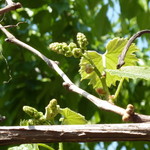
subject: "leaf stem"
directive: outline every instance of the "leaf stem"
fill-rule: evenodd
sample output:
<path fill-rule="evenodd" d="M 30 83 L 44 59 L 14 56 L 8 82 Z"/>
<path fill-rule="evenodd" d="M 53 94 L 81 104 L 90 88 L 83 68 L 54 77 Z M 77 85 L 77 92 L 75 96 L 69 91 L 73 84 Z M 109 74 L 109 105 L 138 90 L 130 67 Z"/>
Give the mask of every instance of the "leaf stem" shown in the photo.
<path fill-rule="evenodd" d="M 105 97 L 106 100 L 109 100 L 109 97 L 110 93 L 108 87 L 106 83 L 106 76 L 105 78 L 101 78 L 101 82 L 104 90 L 106 92 Z"/>
<path fill-rule="evenodd" d="M 122 78 L 120 81 L 114 96 L 113 101 L 117 101 L 116 100 L 120 92 L 123 82 L 125 78 Z"/>
<path fill-rule="evenodd" d="M 59 144 L 59 150 L 63 150 L 63 143 L 61 141 Z"/>
<path fill-rule="evenodd" d="M 37 144 L 37 145 L 48 149 L 49 150 L 56 150 L 46 144 L 40 143 Z"/>
<path fill-rule="evenodd" d="M 96 73 L 100 80 L 102 84 L 104 91 L 106 92 L 105 97 L 106 100 L 109 100 L 109 97 L 110 93 L 108 87 L 106 83 L 106 77 L 103 77 L 103 76 L 96 66 L 95 65 L 92 60 L 92 59 L 89 58 L 84 55 L 82 55 L 83 57 L 89 61 L 89 62 L 94 68 L 95 73 Z"/>

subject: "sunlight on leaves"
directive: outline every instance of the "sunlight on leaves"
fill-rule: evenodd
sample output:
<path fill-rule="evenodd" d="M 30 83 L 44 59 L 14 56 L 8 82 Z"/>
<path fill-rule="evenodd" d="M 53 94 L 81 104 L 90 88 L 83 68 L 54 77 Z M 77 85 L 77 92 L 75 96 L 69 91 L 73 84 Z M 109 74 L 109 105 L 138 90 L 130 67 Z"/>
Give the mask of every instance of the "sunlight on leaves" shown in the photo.
<path fill-rule="evenodd" d="M 36 144 L 22 144 L 19 146 L 15 146 L 8 149 L 9 150 L 39 150 L 38 145 Z"/>
<path fill-rule="evenodd" d="M 85 71 L 87 70 L 86 68 L 87 64 L 91 64 L 89 61 L 89 59 L 93 61 L 92 62 L 94 65 L 99 71 L 103 76 L 103 74 L 105 71 L 105 69 L 111 69 L 116 70 L 116 66 L 118 62 L 118 58 L 121 53 L 127 42 L 127 39 L 121 38 L 115 38 L 109 42 L 106 47 L 106 52 L 103 54 L 99 54 L 98 52 L 94 51 L 88 51 L 84 53 L 84 57 L 81 58 L 80 64 L 80 68 L 79 72 L 81 75 L 81 80 L 85 79 L 89 79 L 90 80 L 89 83 L 90 84 L 94 87 L 92 88 L 97 88 L 102 87 L 101 80 L 100 82 L 100 78 L 95 72 L 95 71 L 88 73 Z M 125 66 L 134 66 L 137 59 L 134 53 L 135 52 L 138 50 L 137 46 L 134 44 L 132 44 L 129 49 L 126 56 L 125 61 L 126 62 Z M 111 85 L 115 85 L 116 81 L 121 79 L 121 77 L 114 75 L 113 75 L 108 72 L 106 76 L 106 83 L 109 88 Z"/>
<path fill-rule="evenodd" d="M 115 76 L 130 78 L 135 79 L 139 78 L 147 80 L 150 80 L 150 67 L 146 67 L 132 66 L 125 66 L 127 67 L 123 67 L 119 70 L 106 69 L 106 72 L 108 72 L 112 75 L 117 75 Z"/>
<path fill-rule="evenodd" d="M 69 125 L 85 124 L 87 124 L 87 120 L 86 122 L 85 117 L 80 114 L 73 111 L 68 108 L 63 108 L 65 109 L 61 109 L 60 114 L 64 115 L 62 116 L 64 117 L 59 120 L 62 121 L 62 124 Z"/>

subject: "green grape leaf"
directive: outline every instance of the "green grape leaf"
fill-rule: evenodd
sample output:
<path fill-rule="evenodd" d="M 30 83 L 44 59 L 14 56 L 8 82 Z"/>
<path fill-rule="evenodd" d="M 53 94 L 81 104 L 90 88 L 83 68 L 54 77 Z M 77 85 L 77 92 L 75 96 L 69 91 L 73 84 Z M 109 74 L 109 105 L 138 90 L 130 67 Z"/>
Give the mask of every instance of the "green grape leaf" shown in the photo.
<path fill-rule="evenodd" d="M 80 61 L 80 68 L 79 72 L 81 75 L 81 80 L 85 79 L 89 79 L 90 80 L 89 83 L 90 84 L 94 87 L 92 88 L 98 88 L 102 87 L 102 85 L 100 79 L 100 78 L 95 71 L 91 72 L 90 73 L 86 71 L 87 69 L 86 67 L 91 64 L 89 61 L 90 59 L 94 65 L 102 75 L 104 71 L 105 73 L 105 69 L 111 69 L 115 70 L 118 62 L 118 58 L 126 44 L 128 40 L 123 38 L 115 38 L 109 42 L 106 47 L 106 52 L 103 54 L 99 54 L 98 52 L 94 51 L 86 51 Z M 131 44 L 131 45 L 126 55 L 125 60 L 125 66 L 134 66 L 137 59 L 135 55 L 133 53 L 137 51 L 138 49 L 135 44 Z M 121 79 L 121 77 L 114 75 L 113 75 L 108 72 L 107 71 L 106 79 L 106 83 L 108 87 L 109 87 L 116 84 L 116 81 Z"/>
<path fill-rule="evenodd" d="M 21 144 L 20 146 L 16 146 L 8 148 L 8 150 L 39 150 L 38 145 L 36 144 Z"/>
<path fill-rule="evenodd" d="M 65 109 L 60 109 L 60 114 L 62 114 L 64 118 L 61 118 L 60 121 L 62 121 L 62 124 L 69 125 L 85 124 L 87 124 L 87 120 L 86 122 L 85 117 L 80 114 L 73 111 L 68 108 L 63 108 Z"/>
<path fill-rule="evenodd" d="M 108 72 L 112 75 L 116 75 L 120 77 L 123 77 L 135 79 L 139 78 L 147 80 L 150 80 L 150 67 L 146 67 L 134 66 L 125 66 L 127 67 L 123 67 L 119 70 L 106 69 L 106 72 Z"/>

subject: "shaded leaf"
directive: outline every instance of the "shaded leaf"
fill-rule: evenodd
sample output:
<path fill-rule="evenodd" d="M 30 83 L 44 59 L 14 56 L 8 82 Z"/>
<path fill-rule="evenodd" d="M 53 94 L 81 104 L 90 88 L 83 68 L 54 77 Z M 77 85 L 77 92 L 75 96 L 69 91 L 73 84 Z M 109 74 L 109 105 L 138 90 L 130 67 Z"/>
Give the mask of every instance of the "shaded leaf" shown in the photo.
<path fill-rule="evenodd" d="M 123 16 L 129 19 L 134 18 L 132 17 L 138 16 L 139 13 L 143 11 L 143 10 L 141 6 L 138 1 L 131 0 L 127 1 L 121 0 L 119 1 L 121 8 L 122 15 L 123 14 L 125 15 Z M 127 6 L 129 7 L 124 7 Z M 134 9 L 135 8 L 137 9 Z"/>
<path fill-rule="evenodd" d="M 94 27 L 92 29 L 94 33 L 98 38 L 102 35 L 104 35 L 108 33 L 111 29 L 111 26 L 107 16 L 107 12 L 108 6 L 106 5 L 104 5 L 99 11 L 95 17 L 94 21 L 94 25 L 93 23 Z"/>
<path fill-rule="evenodd" d="M 38 8 L 42 6 L 46 3 L 46 0 L 38 1 L 38 4 L 36 1 L 32 0 L 33 1 L 28 0 L 26 1 L 22 0 L 18 1 L 22 4 L 22 6 L 30 8 Z"/>
<path fill-rule="evenodd" d="M 148 11 L 149 12 L 144 12 L 144 11 L 138 15 L 137 16 L 137 21 L 138 25 L 140 28 L 141 29 L 149 29 L 150 28 L 150 24 L 149 26 L 150 22 L 150 18 L 149 15 L 150 17 L 150 12 Z M 141 22 L 141 20 L 142 20 L 142 21 Z"/>
<path fill-rule="evenodd" d="M 88 7 L 88 2 L 85 0 L 76 0 L 75 3 L 75 8 L 83 22 L 85 23 L 83 24 L 90 25 L 92 23 L 93 19 L 93 17 L 91 17 L 92 15 Z"/>
<path fill-rule="evenodd" d="M 95 10 L 93 9 L 98 5 L 99 1 L 95 0 L 87 0 L 88 4 L 88 6 L 91 10 Z"/>
<path fill-rule="evenodd" d="M 52 19 L 53 15 L 51 12 L 50 14 L 48 10 L 41 10 L 43 11 L 39 11 L 34 17 L 35 24 L 36 22 L 39 27 L 40 33 L 42 33 L 42 34 L 46 32 L 49 32 L 51 29 L 53 22 L 53 17 Z"/>
<path fill-rule="evenodd" d="M 64 11 L 68 11 L 69 7 L 69 5 L 67 1 L 68 0 L 63 0 L 65 1 L 54 1 L 50 4 L 51 6 L 54 10 L 55 11 L 56 11 L 60 14 L 64 12 Z"/>

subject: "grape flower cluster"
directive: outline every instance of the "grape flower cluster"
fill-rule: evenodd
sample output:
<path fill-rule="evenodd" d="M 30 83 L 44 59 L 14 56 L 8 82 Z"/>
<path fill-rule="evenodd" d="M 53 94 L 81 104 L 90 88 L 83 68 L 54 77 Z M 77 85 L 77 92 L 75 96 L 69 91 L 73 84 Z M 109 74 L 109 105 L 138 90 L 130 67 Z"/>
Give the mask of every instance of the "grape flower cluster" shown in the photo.
<path fill-rule="evenodd" d="M 71 57 L 72 56 L 76 58 L 77 58 L 81 57 L 85 50 L 86 50 L 86 45 L 87 47 L 88 43 L 86 36 L 82 33 L 78 33 L 77 36 L 77 44 L 73 42 L 72 42 L 69 44 L 68 44 L 64 42 L 61 43 L 57 42 L 51 43 L 49 46 L 50 49 L 55 52 L 59 54 L 61 54 L 67 57 Z"/>

